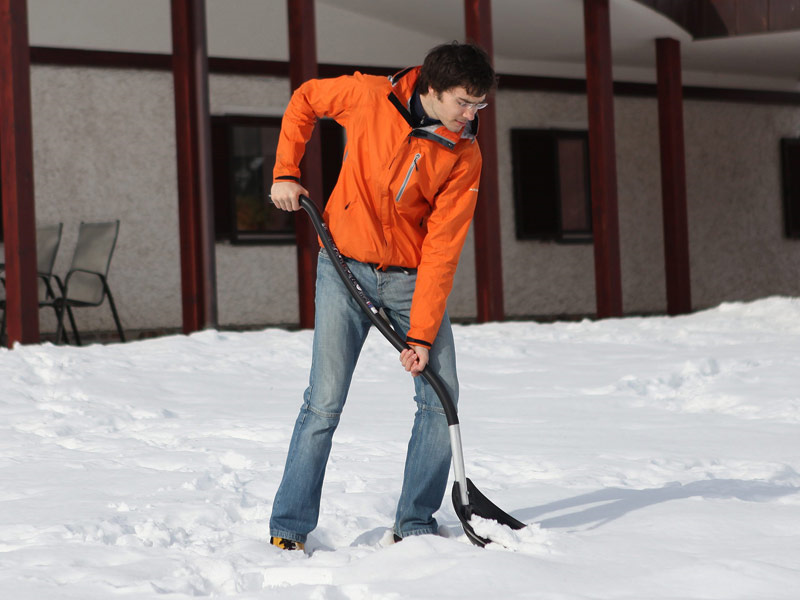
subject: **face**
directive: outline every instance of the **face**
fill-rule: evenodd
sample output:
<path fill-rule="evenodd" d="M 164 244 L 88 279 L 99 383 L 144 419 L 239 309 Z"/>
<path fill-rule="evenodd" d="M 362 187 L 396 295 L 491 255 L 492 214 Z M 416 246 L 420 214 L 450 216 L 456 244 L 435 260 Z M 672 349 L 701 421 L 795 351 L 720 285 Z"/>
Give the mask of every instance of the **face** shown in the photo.
<path fill-rule="evenodd" d="M 469 95 L 463 87 L 455 87 L 440 93 L 435 92 L 432 88 L 429 88 L 430 108 L 432 112 L 431 116 L 440 120 L 449 131 L 456 133 L 461 131 L 467 123 L 473 120 L 478 110 L 485 107 L 485 95 L 478 97 Z"/>

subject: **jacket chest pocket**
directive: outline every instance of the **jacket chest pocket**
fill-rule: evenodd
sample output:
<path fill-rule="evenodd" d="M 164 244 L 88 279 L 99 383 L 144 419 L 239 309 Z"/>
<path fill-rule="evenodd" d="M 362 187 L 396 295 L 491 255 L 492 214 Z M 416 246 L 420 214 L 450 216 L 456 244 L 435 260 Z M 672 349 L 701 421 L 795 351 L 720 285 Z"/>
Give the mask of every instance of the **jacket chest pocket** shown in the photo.
<path fill-rule="evenodd" d="M 396 203 L 400 203 L 401 200 L 413 177 L 419 170 L 418 163 L 422 156 L 420 153 L 415 153 L 404 176 L 400 181 L 400 185 L 394 199 Z"/>

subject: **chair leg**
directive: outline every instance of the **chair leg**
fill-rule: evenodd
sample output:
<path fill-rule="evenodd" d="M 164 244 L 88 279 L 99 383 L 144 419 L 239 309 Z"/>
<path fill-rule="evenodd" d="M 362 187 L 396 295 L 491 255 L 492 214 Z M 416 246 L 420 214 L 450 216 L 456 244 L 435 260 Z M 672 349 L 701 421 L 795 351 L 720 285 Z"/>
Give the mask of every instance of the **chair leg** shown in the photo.
<path fill-rule="evenodd" d="M 77 346 L 81 346 L 82 344 L 77 326 L 75 320 L 72 308 L 68 303 L 66 307 L 67 314 L 75 337 Z"/>
<path fill-rule="evenodd" d="M 67 334 L 66 327 L 62 328 L 62 333 L 60 337 L 58 336 L 58 332 L 56 332 L 57 337 L 56 338 L 57 343 L 60 338 L 62 338 L 65 344 L 69 345 L 69 339 Z M 52 305 L 57 321 L 59 318 L 59 311 L 55 304 Z"/>
<path fill-rule="evenodd" d="M 72 329 L 76 339 L 76 345 L 80 346 L 81 342 L 71 306 L 62 300 L 66 298 L 66 287 L 63 281 L 58 277 L 60 276 L 54 274 L 53 277 L 56 281 L 60 293 L 61 301 L 66 307 L 67 314 L 69 318 Z M 63 329 L 63 337 L 65 342 L 69 345 L 69 340 L 66 331 L 66 326 Z M 63 313 L 60 318 L 63 319 Z"/>
<path fill-rule="evenodd" d="M 4 344 L 5 342 L 6 317 L 6 311 L 4 306 L 3 309 L 2 323 L 0 326 L 0 345 Z"/>
<path fill-rule="evenodd" d="M 56 311 L 57 324 L 55 341 L 57 345 L 61 343 L 62 337 L 62 333 L 66 342 L 66 338 L 63 325 L 63 318 L 65 310 L 65 306 L 63 302 L 54 304 L 54 308 Z"/>
<path fill-rule="evenodd" d="M 57 324 L 56 339 L 56 344 L 59 344 L 62 339 L 67 343 L 69 343 L 68 337 L 64 325 L 64 312 L 68 314 L 74 333 L 77 347 L 82 345 L 82 343 L 75 323 L 74 318 L 70 305 L 62 301 L 58 303 L 57 316 L 58 326 Z"/>
<path fill-rule="evenodd" d="M 116 308 L 111 291 L 106 284 L 106 291 L 113 316 L 121 342 L 125 342 L 126 340 Z"/>

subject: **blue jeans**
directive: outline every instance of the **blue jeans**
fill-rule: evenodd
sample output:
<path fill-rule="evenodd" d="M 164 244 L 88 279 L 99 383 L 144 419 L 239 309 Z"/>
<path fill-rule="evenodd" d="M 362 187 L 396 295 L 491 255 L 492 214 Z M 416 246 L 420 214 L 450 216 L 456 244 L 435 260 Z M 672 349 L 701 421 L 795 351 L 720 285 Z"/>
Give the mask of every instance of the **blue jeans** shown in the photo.
<path fill-rule="evenodd" d="M 291 440 L 283 477 L 274 501 L 270 524 L 270 535 L 303 542 L 317 525 L 323 481 L 333 437 L 341 416 L 357 360 L 371 325 L 370 321 L 345 287 L 325 251 L 320 251 L 316 287 L 316 317 L 310 380 Z M 414 378 L 417 408 L 405 463 L 404 479 L 394 525 L 394 533 L 402 537 L 438 532 L 438 527 L 433 515 L 440 508 L 446 487 L 451 457 L 449 430 L 439 399 L 423 376 Z M 374 305 L 382 309 L 400 336 L 404 338 L 408 329 L 411 303 L 417 275 L 398 271 L 382 272 L 367 264 L 347 259 L 349 267 Z M 441 376 L 455 403 L 458 396 L 454 342 L 449 320 L 446 313 L 430 353 L 429 365 Z"/>

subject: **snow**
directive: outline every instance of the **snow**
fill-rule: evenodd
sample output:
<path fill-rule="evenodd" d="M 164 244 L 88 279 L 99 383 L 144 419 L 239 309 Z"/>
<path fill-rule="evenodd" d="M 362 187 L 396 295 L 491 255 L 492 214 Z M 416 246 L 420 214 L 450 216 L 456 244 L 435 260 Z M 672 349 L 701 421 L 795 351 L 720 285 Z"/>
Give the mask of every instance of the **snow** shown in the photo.
<path fill-rule="evenodd" d="M 503 543 L 480 549 L 468 543 L 448 497 L 438 515 L 442 534 L 391 542 L 391 529 L 414 407 L 411 382 L 388 343 L 374 330 L 367 341 L 329 463 L 319 527 L 311 534 L 306 553 L 286 553 L 268 545 L 267 521 L 309 369 L 312 333 L 274 329 L 244 333 L 204 332 L 125 344 L 86 347 L 20 346 L 0 353 L 0 597 L 14 600 L 205 597 L 246 599 L 279 598 L 348 600 L 454 598 L 630 599 L 798 599 L 800 586 L 800 299 L 773 297 L 749 303 L 731 303 L 680 318 L 633 318 L 549 324 L 513 322 L 455 327 L 462 387 L 460 411 L 467 474 L 496 505 L 529 525 L 518 532 L 474 519 L 475 530 Z"/>

